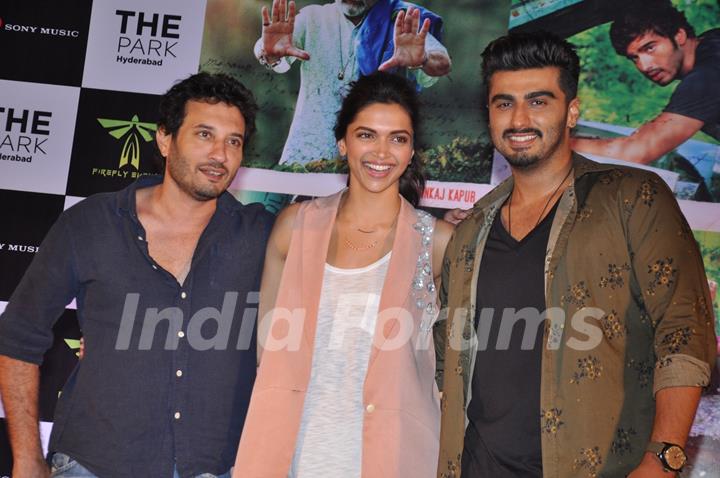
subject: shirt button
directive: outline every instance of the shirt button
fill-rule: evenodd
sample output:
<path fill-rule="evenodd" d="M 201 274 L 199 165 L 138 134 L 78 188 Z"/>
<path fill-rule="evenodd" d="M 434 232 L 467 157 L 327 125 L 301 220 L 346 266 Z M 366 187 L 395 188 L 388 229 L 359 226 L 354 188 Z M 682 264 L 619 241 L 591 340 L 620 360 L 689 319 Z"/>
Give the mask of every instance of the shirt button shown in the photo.
<path fill-rule="evenodd" d="M 185 299 L 187 296 L 186 292 L 184 290 L 180 295 L 182 299 Z"/>
<path fill-rule="evenodd" d="M 158 269 L 157 265 L 153 264 L 152 267 L 155 271 L 156 270 Z"/>
<path fill-rule="evenodd" d="M 179 331 L 178 333 L 178 337 L 183 338 L 184 338 L 185 334 L 183 331 Z"/>
<path fill-rule="evenodd" d="M 142 236 L 138 236 L 138 240 L 143 241 L 144 240 Z"/>
<path fill-rule="evenodd" d="M 366 407 L 366 411 L 369 413 L 373 413 L 375 409 L 375 406 L 372 404 L 368 404 Z"/>
<path fill-rule="evenodd" d="M 179 420 L 181 416 L 180 412 L 175 412 L 174 417 L 177 420 Z"/>
<path fill-rule="evenodd" d="M 182 370 L 177 370 L 176 372 L 176 376 L 178 377 L 182 377 L 183 373 Z"/>

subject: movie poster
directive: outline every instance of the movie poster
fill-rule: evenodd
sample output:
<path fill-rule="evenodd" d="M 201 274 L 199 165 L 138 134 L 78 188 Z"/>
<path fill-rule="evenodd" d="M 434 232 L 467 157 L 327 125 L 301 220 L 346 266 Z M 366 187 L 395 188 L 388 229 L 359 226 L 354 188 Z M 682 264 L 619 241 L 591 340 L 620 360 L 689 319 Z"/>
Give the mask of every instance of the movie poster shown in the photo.
<path fill-rule="evenodd" d="M 241 200 L 260 200 L 274 209 L 285 204 L 286 198 L 277 194 L 318 196 L 334 193 L 346 185 L 347 164 L 338 154 L 332 129 L 341 100 L 350 82 L 362 73 L 375 71 L 392 56 L 394 43 L 393 23 L 405 3 L 394 0 L 381 0 L 372 5 L 361 25 L 354 25 L 345 14 L 359 2 L 337 1 L 297 1 L 296 16 L 287 38 L 309 58 L 287 55 L 276 66 L 260 60 L 264 44 L 261 9 L 264 5 L 271 10 L 272 1 L 210 0 L 207 7 L 205 32 L 201 57 L 201 69 L 214 72 L 222 71 L 238 77 L 256 94 L 259 103 L 258 128 L 262 132 L 247 149 L 244 165 L 233 186 Z M 425 51 L 446 54 L 451 63 L 450 72 L 434 77 L 421 70 L 400 67 L 391 70 L 406 77 L 416 86 L 421 99 L 422 123 L 415 150 L 423 160 L 428 183 L 422 205 L 438 207 L 469 207 L 489 190 L 493 152 L 481 107 L 480 52 L 490 40 L 505 33 L 510 1 L 495 2 L 422 0 L 414 3 L 421 7 L 422 18 L 431 20 Z M 274 25 L 271 11 L 268 24 Z"/>
<path fill-rule="evenodd" d="M 581 60 L 579 95 L 581 102 L 581 120 L 575 132 L 574 149 L 590 158 L 607 162 L 617 161 L 634 166 L 651 168 L 665 180 L 679 199 L 712 202 L 720 202 L 720 99 L 715 92 L 720 81 L 720 5 L 714 0 L 676 1 L 664 0 L 638 0 L 601 2 L 570 0 L 514 0 L 511 6 L 509 27 L 511 31 L 550 30 L 566 38 L 576 46 Z M 648 31 L 638 37 L 632 33 L 634 29 L 654 28 L 661 30 L 673 29 L 674 33 L 665 36 Z"/>

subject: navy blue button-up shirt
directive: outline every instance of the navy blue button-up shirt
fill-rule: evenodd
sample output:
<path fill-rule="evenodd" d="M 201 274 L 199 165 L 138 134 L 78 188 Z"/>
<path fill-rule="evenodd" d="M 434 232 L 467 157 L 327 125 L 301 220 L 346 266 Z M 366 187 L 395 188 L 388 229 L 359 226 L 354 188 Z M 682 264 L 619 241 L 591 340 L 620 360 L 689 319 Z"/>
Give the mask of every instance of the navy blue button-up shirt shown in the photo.
<path fill-rule="evenodd" d="M 159 177 L 144 177 L 120 192 L 94 195 L 64 212 L 52 228 L 0 318 L 0 354 L 38 364 L 53 341 L 52 326 L 72 298 L 77 299 L 77 315 L 85 340 L 85 355 L 67 381 L 57 406 L 49 450 L 68 454 L 97 475 L 105 477 L 171 477 L 175 465 L 183 478 L 203 473 L 222 474 L 233 464 L 256 372 L 255 327 L 259 285 L 265 248 L 274 217 L 258 205 L 241 206 L 228 192 L 218 198 L 217 209 L 198 242 L 186 280 L 182 285 L 150 257 L 143 227 L 136 216 L 135 190 L 160 183 Z"/>

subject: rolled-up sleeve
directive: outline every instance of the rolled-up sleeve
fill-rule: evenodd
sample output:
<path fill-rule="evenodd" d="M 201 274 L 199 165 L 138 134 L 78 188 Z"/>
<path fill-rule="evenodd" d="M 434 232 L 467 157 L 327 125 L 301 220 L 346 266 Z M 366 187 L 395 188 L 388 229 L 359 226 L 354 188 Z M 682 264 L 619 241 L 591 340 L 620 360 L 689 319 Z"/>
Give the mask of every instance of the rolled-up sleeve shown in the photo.
<path fill-rule="evenodd" d="M 6 356 L 38 365 L 42 363 L 44 353 L 53 345 L 53 326 L 63 312 L 65 307 L 76 295 L 78 288 L 75 251 L 68 222 L 67 213 L 64 213 L 52 227 L 41 244 L 40 248 L 10 299 L 6 309 L 0 317 L 0 355 Z"/>
<path fill-rule="evenodd" d="M 645 308 L 654 326 L 654 345 L 656 358 L 653 389 L 654 393 L 667 387 L 690 386 L 704 387 L 709 383 L 711 366 L 716 356 L 716 343 L 709 290 L 701 255 L 693 235 L 672 193 L 663 181 L 655 175 L 640 173 L 632 180 L 637 188 L 628 223 L 628 235 L 633 256 L 633 266 Z"/>

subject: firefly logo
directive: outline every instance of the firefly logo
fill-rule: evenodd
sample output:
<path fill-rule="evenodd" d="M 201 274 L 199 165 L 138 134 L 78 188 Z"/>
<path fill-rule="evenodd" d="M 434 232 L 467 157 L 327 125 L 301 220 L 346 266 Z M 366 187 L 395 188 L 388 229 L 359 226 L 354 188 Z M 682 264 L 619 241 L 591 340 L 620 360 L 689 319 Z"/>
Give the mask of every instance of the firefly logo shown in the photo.
<path fill-rule="evenodd" d="M 126 137 L 120 155 L 119 168 L 129 165 L 139 171 L 140 153 L 140 138 L 146 142 L 152 141 L 153 137 L 151 133 L 156 131 L 158 125 L 151 123 L 141 122 L 136 114 L 129 121 L 125 120 L 117 120 L 113 119 L 97 118 L 98 122 L 106 129 L 111 136 L 119 140 Z"/>
<path fill-rule="evenodd" d="M 64 339 L 64 341 L 69 348 L 74 351 L 76 356 L 79 357 L 80 355 L 81 345 L 81 341 L 76 339 Z"/>

